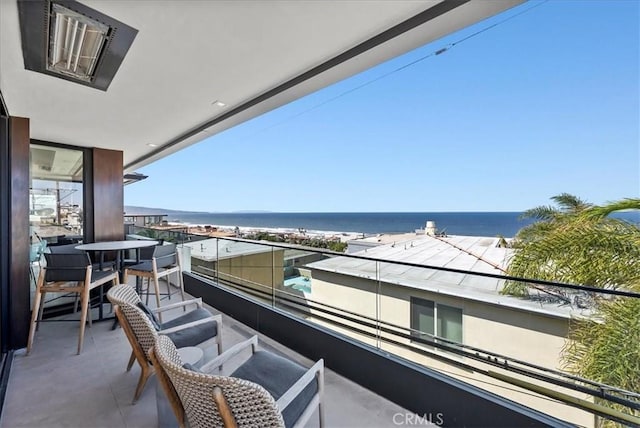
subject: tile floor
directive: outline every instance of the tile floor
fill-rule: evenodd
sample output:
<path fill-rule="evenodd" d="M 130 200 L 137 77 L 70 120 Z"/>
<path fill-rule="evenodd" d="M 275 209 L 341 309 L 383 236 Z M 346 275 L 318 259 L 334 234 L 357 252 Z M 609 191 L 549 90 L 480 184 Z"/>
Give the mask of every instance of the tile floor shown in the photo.
<path fill-rule="evenodd" d="M 124 371 L 131 351 L 122 329 L 111 330 L 112 321 L 95 322 L 92 327 L 86 329 L 84 348 L 81 355 L 76 355 L 78 322 L 44 322 L 36 335 L 31 355 L 26 356 L 24 350 L 16 351 L 0 422 L 0 427 L 14 428 L 23 427 L 158 427 L 155 390 L 156 384 L 155 376 L 150 379 L 140 399 L 135 405 L 131 404 L 140 369 L 136 363 L 130 372 Z M 325 407 L 326 427 L 393 427 L 393 416 L 398 413 L 406 414 L 405 410 L 327 369 L 325 375 Z M 223 350 L 256 333 L 250 329 L 223 314 Z M 260 347 L 283 354 L 308 367 L 312 362 L 260 334 Z M 318 427 L 317 414 L 309 422 L 308 427 Z"/>

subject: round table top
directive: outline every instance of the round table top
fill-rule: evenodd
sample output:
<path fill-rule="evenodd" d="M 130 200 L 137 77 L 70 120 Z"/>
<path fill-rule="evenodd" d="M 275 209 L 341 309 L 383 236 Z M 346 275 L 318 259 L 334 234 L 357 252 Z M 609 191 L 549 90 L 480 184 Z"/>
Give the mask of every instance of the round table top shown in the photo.
<path fill-rule="evenodd" d="M 148 247 L 158 245 L 160 242 L 153 240 L 123 240 L 121 241 L 108 241 L 84 244 L 74 247 L 79 250 L 90 251 L 115 251 L 132 249 Z"/>

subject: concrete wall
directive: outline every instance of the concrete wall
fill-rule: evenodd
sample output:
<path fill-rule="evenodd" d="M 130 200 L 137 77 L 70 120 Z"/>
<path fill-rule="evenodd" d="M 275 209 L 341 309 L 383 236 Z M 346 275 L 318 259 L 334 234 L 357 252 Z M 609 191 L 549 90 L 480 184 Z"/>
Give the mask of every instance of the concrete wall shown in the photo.
<path fill-rule="evenodd" d="M 410 328 L 410 297 L 417 297 L 459 308 L 463 310 L 463 340 L 465 344 L 552 369 L 560 369 L 560 355 L 568 333 L 569 324 L 567 319 L 545 315 L 414 289 L 367 279 L 312 269 L 312 287 L 311 300 L 339 307 L 363 316 L 380 319 L 402 327 Z M 345 334 L 394 354 L 429 367 L 437 369 L 477 386 L 567 421 L 584 426 L 594 426 L 594 415 L 556 402 L 477 372 L 456 367 L 447 363 L 397 345 L 392 345 L 356 332 L 338 328 L 330 322 L 317 320 L 319 324 L 327 325 Z M 427 350 L 446 355 L 482 370 L 490 370 L 535 383 L 528 378 L 459 356 L 454 356 L 421 344 L 415 344 Z M 355 326 L 370 333 L 376 333 L 375 328 L 367 329 L 339 318 L 340 323 Z M 582 398 L 586 397 L 570 390 L 554 387 L 553 389 Z M 410 345 L 411 340 L 392 337 L 397 341 Z M 314 320 L 312 310 L 310 319 Z"/>

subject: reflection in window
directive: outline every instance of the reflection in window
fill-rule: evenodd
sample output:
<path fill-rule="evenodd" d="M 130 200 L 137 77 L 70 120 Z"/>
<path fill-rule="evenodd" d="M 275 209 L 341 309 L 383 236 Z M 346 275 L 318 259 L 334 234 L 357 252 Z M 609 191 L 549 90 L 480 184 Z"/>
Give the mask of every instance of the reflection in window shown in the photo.
<path fill-rule="evenodd" d="M 31 179 L 29 200 L 30 212 L 31 240 L 34 244 L 41 241 L 46 241 L 47 245 L 57 245 L 73 243 L 81 241 L 84 232 L 83 225 L 83 151 L 42 145 L 32 144 L 30 148 L 30 167 Z"/>

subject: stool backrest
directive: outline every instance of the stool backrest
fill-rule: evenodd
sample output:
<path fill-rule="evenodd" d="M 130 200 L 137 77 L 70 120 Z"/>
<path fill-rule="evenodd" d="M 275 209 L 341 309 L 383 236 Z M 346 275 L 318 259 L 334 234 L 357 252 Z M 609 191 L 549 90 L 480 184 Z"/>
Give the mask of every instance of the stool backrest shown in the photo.
<path fill-rule="evenodd" d="M 49 252 L 53 254 L 86 254 L 86 251 L 76 249 L 75 247 L 81 244 L 67 244 L 63 245 L 59 245 L 49 246 Z"/>
<path fill-rule="evenodd" d="M 87 273 L 87 269 L 91 267 L 91 262 L 88 255 L 84 252 L 80 254 L 58 254 L 46 253 L 44 254 L 46 262 L 45 273 L 45 281 L 49 282 L 72 281 L 85 281 Z"/>
<path fill-rule="evenodd" d="M 170 243 L 171 244 L 160 245 L 156 246 L 154 250 L 153 256 L 156 260 L 156 266 L 159 268 L 164 268 L 170 266 L 174 266 L 178 264 L 178 257 L 176 249 L 176 244 Z"/>

